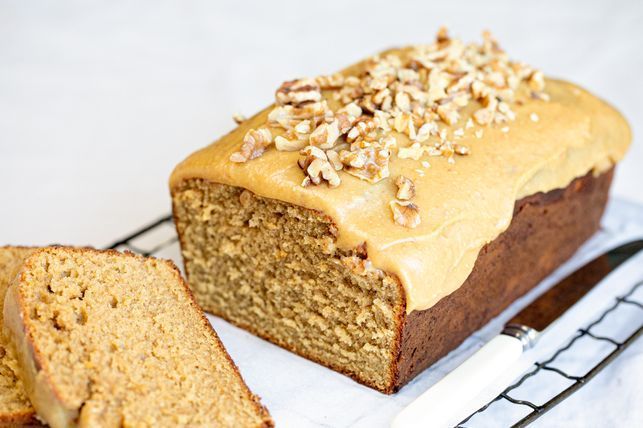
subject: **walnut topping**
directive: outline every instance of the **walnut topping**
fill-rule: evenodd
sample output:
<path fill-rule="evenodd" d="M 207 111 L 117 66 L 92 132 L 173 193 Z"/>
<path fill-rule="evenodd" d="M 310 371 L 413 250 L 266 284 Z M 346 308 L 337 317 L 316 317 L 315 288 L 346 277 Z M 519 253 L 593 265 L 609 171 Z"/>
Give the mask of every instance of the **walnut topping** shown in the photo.
<path fill-rule="evenodd" d="M 397 199 L 404 200 L 409 200 L 415 197 L 415 186 L 412 180 L 402 175 L 398 175 L 395 180 L 395 184 L 398 189 L 396 195 Z"/>
<path fill-rule="evenodd" d="M 275 93 L 276 104 L 268 115 L 267 126 L 275 129 L 274 147 L 280 151 L 301 151 L 302 157 L 298 162 L 305 175 L 302 186 L 317 185 L 325 181 L 331 187 L 339 186 L 343 172 L 374 183 L 389 177 L 389 163 L 392 156 L 419 161 L 424 168 L 430 166 L 423 156 L 437 157 L 453 165 L 458 157 L 470 155 L 472 150 L 461 142 L 483 138 L 483 127 L 493 127 L 508 133 L 510 123 L 516 119 L 517 106 L 522 106 L 528 98 L 546 101 L 550 97 L 544 92 L 546 83 L 543 73 L 519 62 L 512 62 L 489 32 L 483 33 L 482 43 L 466 44 L 450 36 L 445 28 L 441 28 L 433 43 L 369 58 L 357 68 L 358 72 L 299 79 L 283 83 Z M 247 132 L 240 150 L 230 157 L 234 162 L 242 162 L 259 157 L 272 142 L 272 134 L 267 127 Z M 403 190 L 398 196 L 396 209 L 409 213 L 418 210 L 414 205 L 399 205 L 407 193 Z M 424 169 L 415 169 L 419 177 L 424 175 Z M 534 122 L 539 119 L 532 113 L 529 118 Z M 397 137 L 401 137 L 401 147 L 397 149 Z"/>
<path fill-rule="evenodd" d="M 270 130 L 266 128 L 261 128 L 257 130 L 251 129 L 245 135 L 240 151 L 233 153 L 230 157 L 230 161 L 241 163 L 261 156 L 266 148 L 272 143 L 272 136 Z"/>
<path fill-rule="evenodd" d="M 243 115 L 239 113 L 235 113 L 234 115 L 233 113 L 233 119 L 235 123 L 239 125 L 248 119 Z"/>
<path fill-rule="evenodd" d="M 302 182 L 302 186 L 306 187 L 313 184 L 318 186 L 322 181 L 326 181 L 330 187 L 338 187 L 341 181 L 334 167 L 329 160 L 327 154 L 320 148 L 313 146 L 308 146 L 299 152 L 305 157 L 300 160 L 299 164 L 306 176 Z"/>
<path fill-rule="evenodd" d="M 352 143 L 349 150 L 344 150 L 340 151 L 339 156 L 341 161 L 344 165 L 344 171 L 363 180 L 373 183 L 377 182 L 389 176 L 389 171 L 388 166 L 390 155 L 390 151 L 386 142 L 382 141 L 378 142 L 372 142 L 362 140 Z"/>
<path fill-rule="evenodd" d="M 319 147 L 323 149 L 330 149 L 334 147 L 336 142 L 340 135 L 339 122 L 336 118 L 330 123 L 324 123 L 318 126 L 310 135 L 310 144 Z"/>
<path fill-rule="evenodd" d="M 343 164 L 341 161 L 339 154 L 334 150 L 327 150 L 326 153 L 329 162 L 333 167 L 336 171 L 343 169 Z"/>
<path fill-rule="evenodd" d="M 352 255 L 354 256 L 346 256 L 341 258 L 341 262 L 347 267 L 354 273 L 361 276 L 366 276 L 370 274 L 376 274 L 381 277 L 382 272 L 372 266 L 372 262 L 368 259 L 364 259 L 360 257 Z"/>
<path fill-rule="evenodd" d="M 340 73 L 335 73 L 335 74 L 324 76 L 319 76 L 315 78 L 316 83 L 318 84 L 321 89 L 338 89 L 342 87 L 344 83 L 344 76 Z"/>
<path fill-rule="evenodd" d="M 283 136 L 277 136 L 274 140 L 275 146 L 277 150 L 284 151 L 296 151 L 300 150 L 308 145 L 307 140 L 293 139 L 289 139 Z"/>
<path fill-rule="evenodd" d="M 404 227 L 411 228 L 415 228 L 420 224 L 421 220 L 419 209 L 415 204 L 409 201 L 392 200 L 389 204 L 393 214 L 393 218 L 396 223 Z"/>
<path fill-rule="evenodd" d="M 315 102 L 320 101 L 322 97 L 319 84 L 313 79 L 298 79 L 283 83 L 276 93 L 276 100 L 278 104 L 283 105 L 291 104 L 294 105 L 298 105 L 310 102 Z"/>
<path fill-rule="evenodd" d="M 424 153 L 428 153 L 431 147 L 419 145 L 421 143 L 413 143 L 411 146 L 398 149 L 398 157 L 402 159 L 408 159 L 419 160 Z"/>
<path fill-rule="evenodd" d="M 459 155 L 464 156 L 469 155 L 470 153 L 470 151 L 468 147 L 458 144 L 454 144 L 454 152 Z"/>

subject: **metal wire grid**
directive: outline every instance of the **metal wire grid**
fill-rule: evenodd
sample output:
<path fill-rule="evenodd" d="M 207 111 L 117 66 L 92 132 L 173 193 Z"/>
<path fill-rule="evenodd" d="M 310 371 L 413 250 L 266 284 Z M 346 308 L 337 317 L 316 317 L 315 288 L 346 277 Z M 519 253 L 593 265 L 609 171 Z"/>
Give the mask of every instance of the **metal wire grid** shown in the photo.
<path fill-rule="evenodd" d="M 630 298 L 639 288 L 643 288 L 643 281 L 636 283 L 625 296 L 617 297 L 612 305 L 607 309 L 594 321 L 584 328 L 579 329 L 569 342 L 557 350 L 548 360 L 541 362 L 536 362 L 533 369 L 524 374 L 518 381 L 507 388 L 494 399 L 470 415 L 458 424 L 457 428 L 467 428 L 466 424 L 476 415 L 482 413 L 495 403 L 505 400 L 513 405 L 522 406 L 530 409 L 529 413 L 521 419 L 513 424 L 512 427 L 525 427 L 553 408 L 583 386 L 619 355 L 643 333 L 643 323 L 628 337 L 623 341 L 618 341 L 612 338 L 592 333 L 591 329 L 599 324 L 610 314 L 627 305 L 631 305 L 643 311 L 643 304 Z M 560 369 L 552 366 L 559 356 L 570 351 L 576 343 L 584 336 L 593 340 L 607 342 L 615 347 L 609 354 L 582 376 L 571 375 Z M 560 392 L 541 405 L 534 404 L 532 401 L 513 398 L 509 393 L 519 387 L 528 379 L 541 374 L 546 371 L 555 373 L 573 382 L 570 386 Z"/>
<path fill-rule="evenodd" d="M 643 311 L 643 303 L 630 298 L 639 288 L 643 288 L 643 280 L 633 286 L 631 290 L 624 296 L 616 298 L 614 303 L 593 322 L 586 327 L 579 329 L 574 337 L 565 345 L 556 351 L 548 360 L 535 363 L 533 369 L 529 371 L 495 398 L 459 423 L 456 428 L 472 428 L 467 425 L 473 417 L 482 413 L 494 404 L 504 400 L 514 406 L 521 406 L 530 410 L 528 414 L 511 426 L 514 427 L 525 427 L 553 408 L 583 386 L 594 377 L 639 337 L 643 334 L 643 324 L 623 341 L 618 341 L 610 337 L 603 336 L 592 333 L 591 329 L 599 324 L 611 313 L 617 311 L 625 305 L 630 305 Z M 611 344 L 614 348 L 608 355 L 581 376 L 571 375 L 551 365 L 563 354 L 572 351 L 574 344 L 584 337 Z M 511 396 L 510 392 L 521 386 L 527 379 L 536 377 L 545 372 L 552 372 L 574 383 L 552 397 L 542 405 L 538 405 L 529 400 L 517 399 Z M 175 233 L 160 237 L 144 247 L 133 242 L 150 236 L 161 227 L 173 226 L 172 216 L 165 216 L 126 237 L 113 243 L 109 248 L 114 249 L 127 249 L 147 256 L 156 254 L 177 242 L 178 238 Z"/>

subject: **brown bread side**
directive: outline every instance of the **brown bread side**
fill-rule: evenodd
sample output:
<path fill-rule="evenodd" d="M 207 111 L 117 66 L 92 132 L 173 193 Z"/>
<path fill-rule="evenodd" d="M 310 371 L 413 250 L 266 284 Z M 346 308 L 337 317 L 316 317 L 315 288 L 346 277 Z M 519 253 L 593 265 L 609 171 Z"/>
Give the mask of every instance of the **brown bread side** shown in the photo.
<path fill-rule="evenodd" d="M 613 170 L 596 177 L 590 174 L 575 180 L 566 188 L 530 196 L 522 199 L 516 203 L 513 218 L 509 228 L 481 250 L 472 273 L 460 288 L 427 310 L 413 312 L 406 317 L 402 331 L 400 352 L 397 359 L 396 378 L 393 390 L 397 390 L 407 383 L 423 370 L 454 349 L 472 333 L 480 328 L 518 298 L 527 292 L 570 257 L 600 227 L 600 220 L 606 204 Z"/>

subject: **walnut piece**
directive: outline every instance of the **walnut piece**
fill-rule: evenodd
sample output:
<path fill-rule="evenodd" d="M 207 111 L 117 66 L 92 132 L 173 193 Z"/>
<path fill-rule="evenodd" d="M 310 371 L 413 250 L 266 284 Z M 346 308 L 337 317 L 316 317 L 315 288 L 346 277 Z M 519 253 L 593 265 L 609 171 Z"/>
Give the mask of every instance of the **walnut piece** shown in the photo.
<path fill-rule="evenodd" d="M 320 148 L 313 146 L 307 146 L 299 153 L 305 157 L 299 160 L 299 165 L 306 175 L 301 186 L 306 187 L 310 185 L 318 185 L 325 181 L 328 183 L 329 187 L 337 187 L 341 182 L 340 178 L 336 171 L 335 167 L 330 162 L 326 153 Z"/>
<path fill-rule="evenodd" d="M 409 200 L 415 197 L 416 192 L 415 185 L 412 180 L 402 175 L 398 175 L 395 180 L 395 184 L 397 187 L 397 191 L 396 195 L 397 199 L 402 200 Z"/>
<path fill-rule="evenodd" d="M 389 176 L 389 165 L 390 151 L 384 142 L 370 142 L 362 140 L 351 144 L 350 150 L 342 150 L 339 154 L 341 162 L 344 164 L 344 171 L 363 180 L 373 183 L 375 183 Z"/>
<path fill-rule="evenodd" d="M 275 95 L 277 103 L 281 105 L 289 105 L 287 104 L 298 105 L 310 102 L 315 102 L 320 101 L 322 97 L 319 85 L 315 79 L 298 79 L 295 80 L 284 82 L 278 90 L 277 90 Z"/>
<path fill-rule="evenodd" d="M 272 142 L 272 136 L 270 130 L 266 128 L 261 128 L 257 130 L 251 128 L 244 137 L 240 151 L 234 153 L 229 157 L 232 162 L 242 163 L 252 159 L 254 159 L 262 155 L 265 150 Z"/>
<path fill-rule="evenodd" d="M 243 115 L 239 113 L 234 113 L 233 115 L 233 119 L 235 123 L 239 125 L 247 120 L 247 118 Z"/>
<path fill-rule="evenodd" d="M 404 227 L 411 228 L 415 228 L 421 223 L 421 219 L 418 206 L 409 201 L 392 200 L 389 204 L 393 214 L 393 218 L 396 223 Z"/>
<path fill-rule="evenodd" d="M 275 146 L 277 150 L 282 151 L 297 151 L 307 146 L 308 142 L 304 139 L 289 139 L 283 136 L 277 136 L 274 140 Z"/>

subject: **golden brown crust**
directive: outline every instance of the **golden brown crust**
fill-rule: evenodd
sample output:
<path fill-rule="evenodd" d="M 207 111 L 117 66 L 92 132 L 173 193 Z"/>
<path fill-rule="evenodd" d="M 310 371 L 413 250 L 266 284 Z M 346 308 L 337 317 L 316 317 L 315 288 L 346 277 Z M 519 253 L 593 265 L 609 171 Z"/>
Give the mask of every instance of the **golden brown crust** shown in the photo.
<path fill-rule="evenodd" d="M 0 426 L 42 426 L 36 418 L 36 414 L 33 408 L 27 409 L 26 409 L 12 411 L 0 412 Z M 17 245 L 4 245 L 0 247 L 0 251 L 4 252 L 8 251 L 11 255 L 17 252 L 21 253 L 20 257 L 25 257 L 22 253 L 36 249 L 36 247 Z M 3 286 L 8 287 L 8 283 Z"/>

